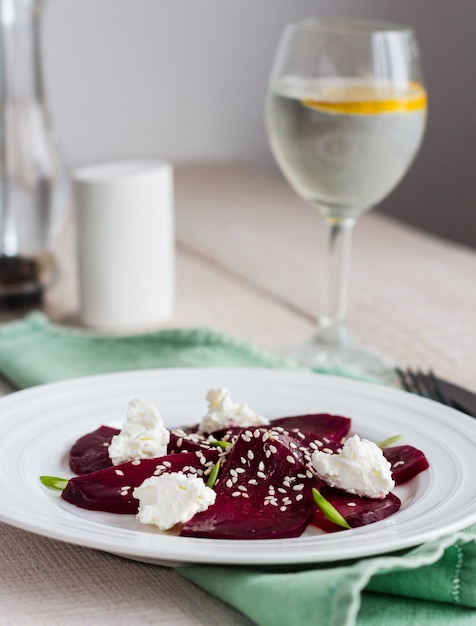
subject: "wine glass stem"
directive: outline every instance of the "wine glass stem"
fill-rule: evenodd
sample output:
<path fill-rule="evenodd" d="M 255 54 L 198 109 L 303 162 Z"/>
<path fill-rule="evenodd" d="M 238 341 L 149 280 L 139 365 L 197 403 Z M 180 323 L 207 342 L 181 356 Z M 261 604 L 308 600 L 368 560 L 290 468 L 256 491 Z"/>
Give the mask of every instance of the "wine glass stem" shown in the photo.
<path fill-rule="evenodd" d="M 323 314 L 320 318 L 319 325 L 321 329 L 327 329 L 338 334 L 345 333 L 346 329 L 348 286 L 352 235 L 355 222 L 355 218 L 346 218 L 337 220 L 327 219 L 329 235 L 328 248 L 326 297 Z"/>

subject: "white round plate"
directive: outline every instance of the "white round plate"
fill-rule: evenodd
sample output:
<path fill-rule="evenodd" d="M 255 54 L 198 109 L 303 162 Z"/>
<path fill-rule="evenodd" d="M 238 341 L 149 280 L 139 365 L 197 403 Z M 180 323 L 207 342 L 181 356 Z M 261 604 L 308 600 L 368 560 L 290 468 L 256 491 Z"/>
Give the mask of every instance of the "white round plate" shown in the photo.
<path fill-rule="evenodd" d="M 40 386 L 0 398 L 0 519 L 10 524 L 41 535 L 147 562 L 164 565 L 196 563 L 255 565 L 277 565 L 332 561 L 373 555 L 413 546 L 460 529 L 476 521 L 476 420 L 441 405 L 405 392 L 336 377 L 301 372 L 235 368 L 149 370 L 102 375 Z M 406 485 L 393 490 L 402 500 L 402 509 L 388 519 L 360 528 L 329 534 L 310 528 L 300 538 L 265 540 L 220 540 L 179 537 L 138 523 L 133 515 L 118 515 L 86 511 L 70 505 L 40 483 L 39 475 L 71 476 L 67 461 L 69 448 L 76 439 L 104 424 L 121 426 L 128 402 L 136 396 L 155 402 L 168 427 L 197 423 L 206 411 L 205 395 L 209 388 L 227 386 L 235 402 L 245 402 L 256 411 L 270 418 L 316 412 L 341 414 L 352 418 L 352 431 L 377 442 L 399 433 L 401 440 L 424 451 L 431 467 Z"/>

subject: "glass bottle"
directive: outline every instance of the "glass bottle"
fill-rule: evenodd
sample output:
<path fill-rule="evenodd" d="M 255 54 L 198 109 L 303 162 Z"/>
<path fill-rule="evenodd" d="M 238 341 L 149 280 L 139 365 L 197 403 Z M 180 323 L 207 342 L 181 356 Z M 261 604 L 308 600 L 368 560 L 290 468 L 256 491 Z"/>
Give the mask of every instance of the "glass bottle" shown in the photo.
<path fill-rule="evenodd" d="M 45 0 L 0 0 L 0 310 L 15 309 L 34 306 L 41 302 L 44 290 L 53 283 L 57 276 L 58 270 L 52 251 L 52 245 L 63 224 L 68 206 L 69 182 L 52 129 L 45 99 L 42 71 L 41 42 L 41 24 Z"/>

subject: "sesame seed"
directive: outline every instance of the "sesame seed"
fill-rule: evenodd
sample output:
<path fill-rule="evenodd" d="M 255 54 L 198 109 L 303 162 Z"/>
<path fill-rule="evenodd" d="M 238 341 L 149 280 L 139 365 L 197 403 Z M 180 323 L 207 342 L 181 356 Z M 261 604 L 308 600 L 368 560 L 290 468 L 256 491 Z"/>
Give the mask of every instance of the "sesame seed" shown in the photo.
<path fill-rule="evenodd" d="M 264 470 L 264 463 L 261 461 L 260 460 L 258 467 L 259 470 L 262 471 Z"/>
<path fill-rule="evenodd" d="M 305 435 L 302 432 L 298 431 L 297 434 L 297 436 L 303 440 L 305 439 Z"/>
<path fill-rule="evenodd" d="M 287 493 L 286 489 L 282 488 L 283 487 L 278 487 L 278 492 L 283 493 Z"/>
<path fill-rule="evenodd" d="M 296 501 L 299 501 L 304 498 L 303 494 L 298 494 L 296 497 Z"/>
<path fill-rule="evenodd" d="M 233 498 L 234 497 L 238 497 L 242 495 L 243 494 L 239 491 L 236 491 L 231 494 Z"/>
<path fill-rule="evenodd" d="M 134 459 L 131 463 L 131 464 L 136 466 L 141 464 L 141 460 L 139 459 L 135 460 Z"/>
<path fill-rule="evenodd" d="M 290 442 L 289 445 L 292 449 L 297 449 L 298 447 L 296 443 L 292 442 Z"/>
<path fill-rule="evenodd" d="M 287 510 L 287 507 L 285 506 L 281 506 L 280 508 L 281 509 L 279 510 L 283 512 Z"/>
<path fill-rule="evenodd" d="M 278 506 L 278 504 L 276 500 L 274 499 L 272 500 L 270 500 L 270 504 L 274 506 Z"/>
<path fill-rule="evenodd" d="M 395 462 L 392 467 L 394 468 L 405 464 L 406 463 L 402 460 Z"/>
<path fill-rule="evenodd" d="M 356 503 L 354 502 L 349 502 L 348 501 L 347 506 L 351 507 L 355 507 L 356 505 Z"/>
<path fill-rule="evenodd" d="M 231 476 L 235 476 L 236 478 L 237 474 L 237 471 L 234 469 L 230 469 L 230 474 Z"/>
<path fill-rule="evenodd" d="M 241 457 L 240 460 L 242 464 L 246 464 L 247 462 L 247 460 L 243 457 Z"/>
<path fill-rule="evenodd" d="M 295 462 L 295 458 L 293 456 L 289 455 L 286 458 L 286 460 L 290 463 L 294 464 Z"/>
<path fill-rule="evenodd" d="M 250 460 L 254 459 L 254 454 L 252 450 L 248 450 L 247 455 Z"/>
<path fill-rule="evenodd" d="M 313 478 L 314 475 L 311 470 L 307 470 L 306 472 L 306 476 L 309 478 Z"/>
<path fill-rule="evenodd" d="M 238 474 L 246 472 L 245 471 L 245 469 L 240 467 L 237 467 L 239 468 L 235 468 L 237 469 L 235 470 Z M 231 470 L 230 471 L 231 473 Z"/>
<path fill-rule="evenodd" d="M 229 478 L 226 482 L 226 486 L 230 488 L 233 486 L 233 483 Z"/>
<path fill-rule="evenodd" d="M 258 484 L 256 479 L 250 479 L 249 481 L 248 479 L 248 484 L 256 485 Z"/>
<path fill-rule="evenodd" d="M 247 498 L 249 498 L 249 495 L 247 493 L 243 492 L 241 493 L 242 497 Z"/>
<path fill-rule="evenodd" d="M 274 445 L 270 445 L 269 447 L 269 451 L 270 450 L 272 454 L 276 454 L 277 453 L 277 449 Z"/>
<path fill-rule="evenodd" d="M 122 470 L 118 469 L 117 470 L 116 468 L 115 473 L 120 476 L 124 476 L 124 472 Z"/>
<path fill-rule="evenodd" d="M 247 491 L 247 487 L 242 485 L 239 485 L 238 488 L 241 491 Z"/>
<path fill-rule="evenodd" d="M 244 441 L 248 443 L 251 442 L 251 438 L 245 434 L 242 434 L 241 437 Z"/>
<path fill-rule="evenodd" d="M 262 441 L 265 442 L 268 440 L 269 436 L 269 435 L 268 431 L 265 431 L 262 438 Z"/>
<path fill-rule="evenodd" d="M 323 452 L 330 454 L 333 454 L 333 450 L 327 447 L 325 447 L 324 449 L 323 447 Z"/>
<path fill-rule="evenodd" d="M 177 448 L 180 448 L 181 447 L 183 442 L 183 438 L 181 436 L 179 439 L 178 437 L 176 444 Z"/>
<path fill-rule="evenodd" d="M 302 491 L 304 488 L 304 484 L 297 484 L 292 487 L 292 489 L 295 491 Z"/>
<path fill-rule="evenodd" d="M 271 456 L 271 452 L 272 451 L 268 450 L 265 453 L 265 457 L 268 458 Z"/>
<path fill-rule="evenodd" d="M 310 442 L 309 447 L 314 450 L 317 450 L 318 448 L 317 444 L 314 442 Z"/>
<path fill-rule="evenodd" d="M 264 472 L 258 471 L 257 474 L 258 477 L 264 479 L 266 479 L 266 474 L 262 473 Z"/>
<path fill-rule="evenodd" d="M 244 434 L 249 437 L 251 438 L 253 435 L 251 431 L 250 430 L 246 430 Z"/>

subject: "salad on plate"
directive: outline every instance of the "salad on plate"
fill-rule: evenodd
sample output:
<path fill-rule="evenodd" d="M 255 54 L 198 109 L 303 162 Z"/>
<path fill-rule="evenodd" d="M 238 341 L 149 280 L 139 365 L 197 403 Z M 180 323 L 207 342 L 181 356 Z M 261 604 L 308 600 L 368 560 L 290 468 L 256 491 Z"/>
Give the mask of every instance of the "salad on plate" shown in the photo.
<path fill-rule="evenodd" d="M 165 531 L 172 529 L 182 536 L 221 539 L 272 539 L 298 537 L 310 526 L 329 532 L 341 531 L 379 521 L 397 512 L 402 504 L 392 491 L 395 486 L 408 482 L 429 466 L 424 453 L 410 445 L 395 445 L 398 436 L 377 444 L 351 433 L 351 418 L 323 413 L 280 417 L 271 421 L 243 404 L 234 403 L 227 388 L 210 389 L 207 394 L 208 411 L 198 424 L 168 431 L 154 403 L 138 398 L 129 403 L 126 420 L 121 429 L 103 425 L 78 439 L 69 451 L 69 466 L 75 475 L 71 480 L 42 475 L 41 480 L 48 487 L 59 489 L 64 500 L 80 508 L 112 513 L 136 515 L 139 521 Z"/>

